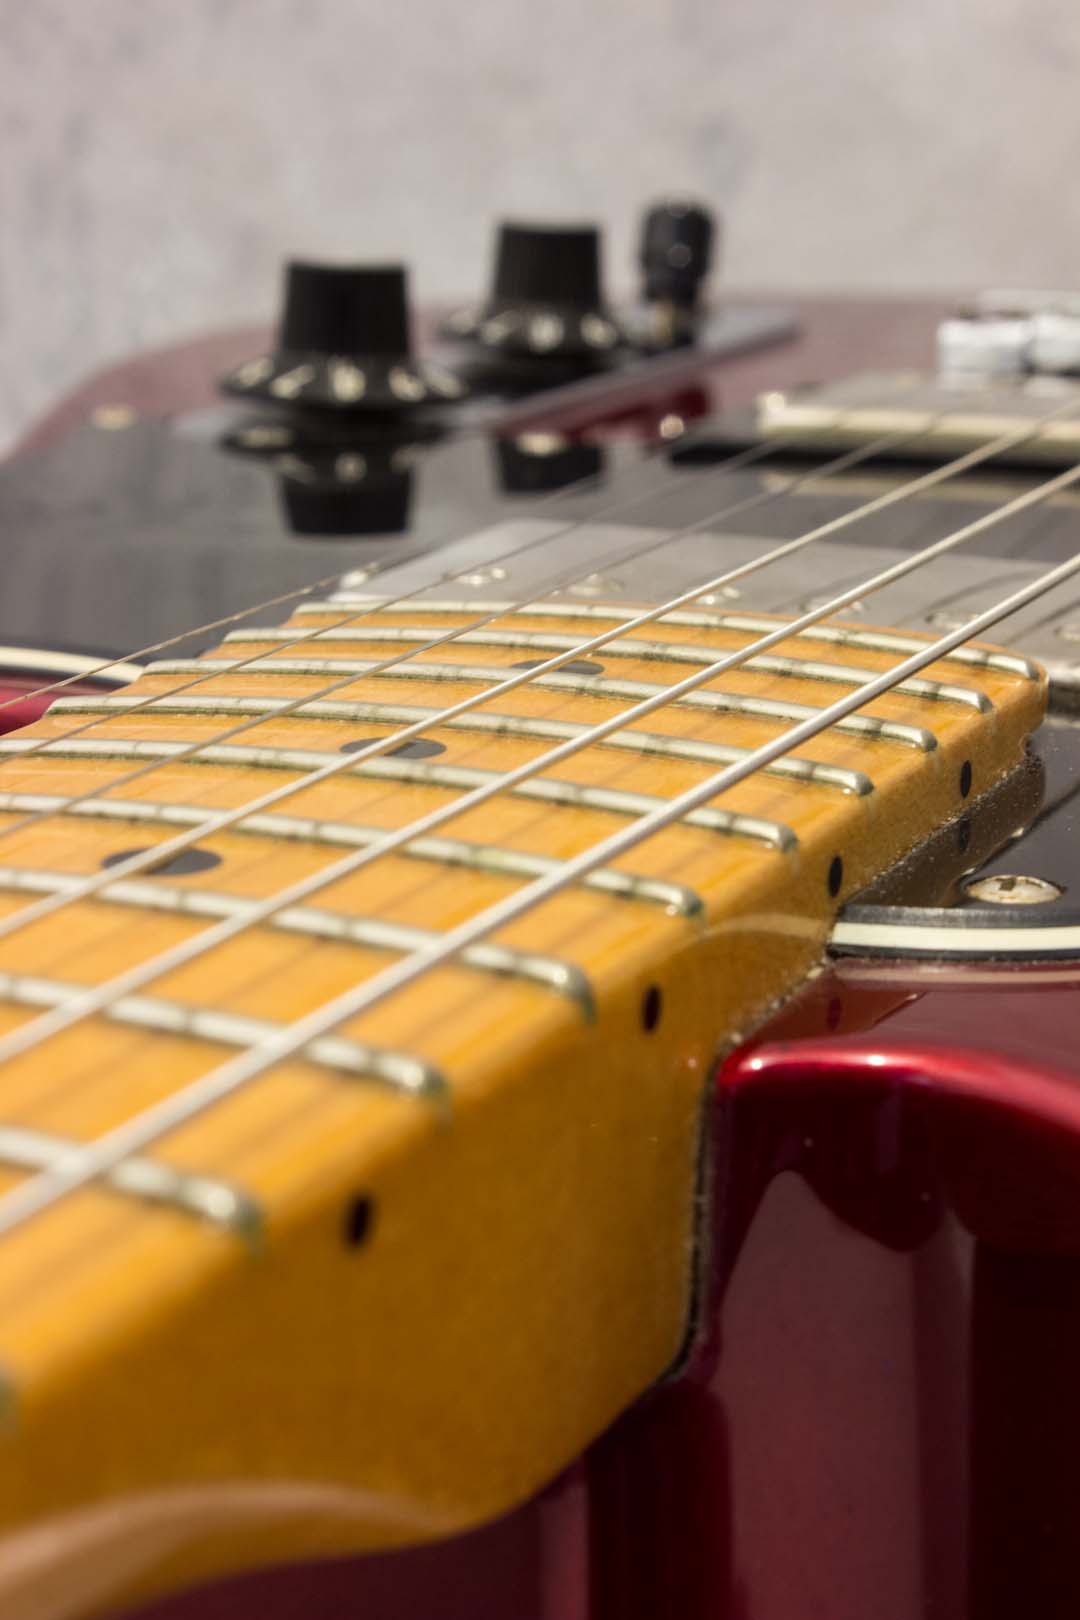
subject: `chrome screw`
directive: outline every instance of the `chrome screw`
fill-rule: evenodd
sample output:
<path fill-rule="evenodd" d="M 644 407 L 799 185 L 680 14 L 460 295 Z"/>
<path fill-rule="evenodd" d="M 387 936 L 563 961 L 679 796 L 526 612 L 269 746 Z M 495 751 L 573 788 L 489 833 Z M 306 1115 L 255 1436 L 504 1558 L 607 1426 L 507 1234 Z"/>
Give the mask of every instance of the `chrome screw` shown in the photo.
<path fill-rule="evenodd" d="M 966 893 L 972 898 L 993 904 L 1014 905 L 1033 905 L 1045 903 L 1059 898 L 1064 891 L 1057 884 L 1035 877 L 1001 874 L 978 879 L 967 885 Z"/>

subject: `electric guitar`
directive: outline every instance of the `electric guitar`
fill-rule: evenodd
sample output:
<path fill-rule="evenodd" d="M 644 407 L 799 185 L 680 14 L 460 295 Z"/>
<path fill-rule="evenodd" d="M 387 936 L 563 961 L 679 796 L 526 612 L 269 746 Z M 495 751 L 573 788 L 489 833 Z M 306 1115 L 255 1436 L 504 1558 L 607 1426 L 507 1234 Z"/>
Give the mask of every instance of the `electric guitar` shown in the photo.
<path fill-rule="evenodd" d="M 388 427 L 393 365 L 333 368 L 227 340 L 240 405 L 212 406 L 205 346 L 107 375 L 33 435 L 0 479 L 7 559 L 3 635 L 24 657 L 0 710 L 0 1183 L 0 1595 L 11 1620 L 330 1615 L 536 1620 L 845 1620 L 1076 1614 L 1080 1331 L 1080 923 L 1077 894 L 1080 389 L 1030 356 L 922 378 L 936 319 L 928 306 L 804 305 L 800 340 L 720 365 L 681 345 L 673 367 L 590 371 L 445 435 Z M 294 415 L 296 386 L 380 396 L 378 421 Z"/>

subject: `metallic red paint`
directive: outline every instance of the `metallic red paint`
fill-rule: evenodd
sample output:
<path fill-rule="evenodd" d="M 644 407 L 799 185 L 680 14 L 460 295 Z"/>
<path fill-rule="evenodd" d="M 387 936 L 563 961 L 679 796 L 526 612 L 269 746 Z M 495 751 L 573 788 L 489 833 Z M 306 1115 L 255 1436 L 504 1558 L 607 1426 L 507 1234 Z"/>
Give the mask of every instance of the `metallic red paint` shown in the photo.
<path fill-rule="evenodd" d="M 701 1315 L 685 1368 L 626 1415 L 570 1474 L 503 1522 L 439 1548 L 254 1576 L 152 1610 L 153 1620 L 222 1620 L 242 1610 L 274 1620 L 437 1618 L 447 1620 L 833 1620 L 1012 1620 L 1027 1613 L 1051 1620 L 1080 1613 L 1080 1081 L 1071 1059 L 1080 1046 L 1080 966 L 905 968 L 847 961 L 824 973 L 719 1071 L 708 1228 L 703 1234 Z"/>
<path fill-rule="evenodd" d="M 247 1613 L 278 1620 L 768 1620 L 1076 1620 L 1080 1600 L 1080 966 L 978 967 L 893 966 L 849 961 L 824 973 L 720 1070 L 711 1187 L 702 1247 L 700 1316 L 685 1368 L 638 1403 L 560 1482 L 503 1521 L 438 1547 L 248 1576 L 144 1610 L 146 1620 L 219 1620 Z M 740 357 L 722 369 L 727 402 L 855 367 L 905 365 L 928 351 L 936 311 L 927 305 L 844 302 L 803 303 L 804 336 L 780 351 Z M 215 373 L 251 350 L 251 334 L 231 333 L 104 373 L 37 427 L 20 449 L 43 445 L 116 400 L 151 415 L 210 403 Z M 667 406 L 645 386 L 622 406 L 652 414 Z"/>
<path fill-rule="evenodd" d="M 902 968 L 849 962 L 823 975 L 720 1071 L 706 1294 L 699 1340 L 684 1379 L 656 1391 L 594 1448 L 590 1461 L 596 1620 L 784 1620 L 811 1615 L 833 1620 L 1060 1618 L 1080 1614 L 1080 1075 L 1080 967 Z"/>

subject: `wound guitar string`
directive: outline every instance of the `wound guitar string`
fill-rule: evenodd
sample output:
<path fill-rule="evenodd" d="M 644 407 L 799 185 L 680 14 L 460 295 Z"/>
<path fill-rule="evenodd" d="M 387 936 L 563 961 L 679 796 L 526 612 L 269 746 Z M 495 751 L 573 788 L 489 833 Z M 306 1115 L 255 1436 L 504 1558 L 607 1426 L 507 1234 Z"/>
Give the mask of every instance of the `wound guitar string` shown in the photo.
<path fill-rule="evenodd" d="M 32 1177 L 0 1199 L 0 1234 L 8 1234 L 81 1187 L 116 1169 L 121 1163 L 253 1081 L 276 1064 L 301 1053 L 310 1042 L 379 1003 L 446 960 L 648 838 L 867 703 L 1080 572 L 1079 553 L 903 661 L 706 780 L 561 864 L 558 868 L 489 907 L 428 946 L 411 953 L 378 974 L 253 1045 L 249 1049 L 88 1144 L 67 1150 L 50 1168 Z"/>
<path fill-rule="evenodd" d="M 333 762 L 295 782 L 220 814 L 118 864 L 65 894 L 53 894 L 0 920 L 0 938 L 104 887 L 155 866 L 198 841 L 323 780 L 404 743 L 430 727 L 463 714 L 540 677 L 712 591 L 746 577 L 869 516 L 910 499 L 1029 439 L 1041 425 L 1073 407 L 1078 396 L 1071 396 L 1018 431 L 1005 434 L 947 464 L 915 478 L 775 548 L 760 557 L 700 583 L 678 597 L 532 666 L 528 671 L 498 683 L 449 708 L 372 741 L 346 759 Z M 266 722 L 262 713 L 169 755 L 168 760 L 154 759 L 57 806 L 32 812 L 0 829 L 0 838 L 157 771 L 202 753 Z M 750 497 L 673 532 L 630 549 L 623 559 L 640 556 L 707 528 L 735 512 L 785 494 L 809 477 L 822 478 L 822 468 L 787 481 L 778 491 Z M 522 611 L 537 599 L 535 593 L 519 601 L 371 665 L 365 674 L 374 676 L 421 657 L 424 652 L 480 628 L 509 611 Z M 910 431 L 885 436 L 828 464 L 834 474 L 913 437 Z M 275 719 L 295 713 L 354 683 L 356 675 L 347 674 L 315 691 L 277 706 Z M 132 704 L 126 713 L 166 702 L 173 694 L 166 691 Z M 58 748 L 72 731 L 34 745 L 33 751 Z M 566 588 L 581 576 L 570 576 L 545 593 Z M 272 656 L 265 653 L 243 661 L 249 667 Z M 74 730 L 81 733 L 99 722 L 100 715 Z M 559 536 L 548 535 L 531 544 L 548 544 Z M 409 593 L 410 600 L 443 583 Z M 197 680 L 210 679 L 222 672 L 211 670 Z M 562 534 L 585 526 L 569 523 Z M 379 602 L 382 612 L 395 604 Z M 366 605 L 357 618 L 373 610 Z M 321 634 L 337 626 L 321 626 Z"/>
<path fill-rule="evenodd" d="M 187 963 L 321 889 L 537 775 L 566 758 L 681 697 L 856 601 L 919 569 L 978 534 L 1080 482 L 1080 463 L 846 590 L 793 621 L 788 622 L 593 727 L 379 839 L 366 848 L 351 853 L 245 910 L 55 1007 L 0 1037 L 0 1060 L 18 1055 L 168 972 Z M 83 895 L 96 893 L 118 880 L 125 862 L 74 887 L 51 895 L 7 918 L 14 933 L 31 914 L 56 912 Z M 245 806 L 223 813 L 218 822 L 242 819 L 254 806 L 276 801 L 345 767 L 364 753 L 336 761 Z M 508 685 L 519 684 L 540 672 L 534 668 L 478 695 L 483 702 Z M 442 711 L 441 720 L 476 704 L 473 698 Z M 671 612 L 684 598 L 676 597 L 663 604 L 658 613 Z M 633 627 L 633 620 L 604 635 L 608 639 Z M 405 732 L 430 728 L 429 716 Z M 154 850 L 159 860 L 163 845 Z"/>

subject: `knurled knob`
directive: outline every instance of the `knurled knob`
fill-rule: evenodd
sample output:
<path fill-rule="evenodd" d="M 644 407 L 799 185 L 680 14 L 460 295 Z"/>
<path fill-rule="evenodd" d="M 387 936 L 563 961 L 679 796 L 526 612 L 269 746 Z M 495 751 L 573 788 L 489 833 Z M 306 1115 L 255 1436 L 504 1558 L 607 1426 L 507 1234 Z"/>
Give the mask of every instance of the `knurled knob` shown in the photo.
<path fill-rule="evenodd" d="M 711 266 L 715 230 L 713 217 L 707 210 L 687 200 L 673 198 L 648 209 L 643 222 L 639 262 L 644 275 L 644 299 L 646 303 L 665 302 L 684 310 L 694 310 L 699 300 L 701 286 Z"/>

